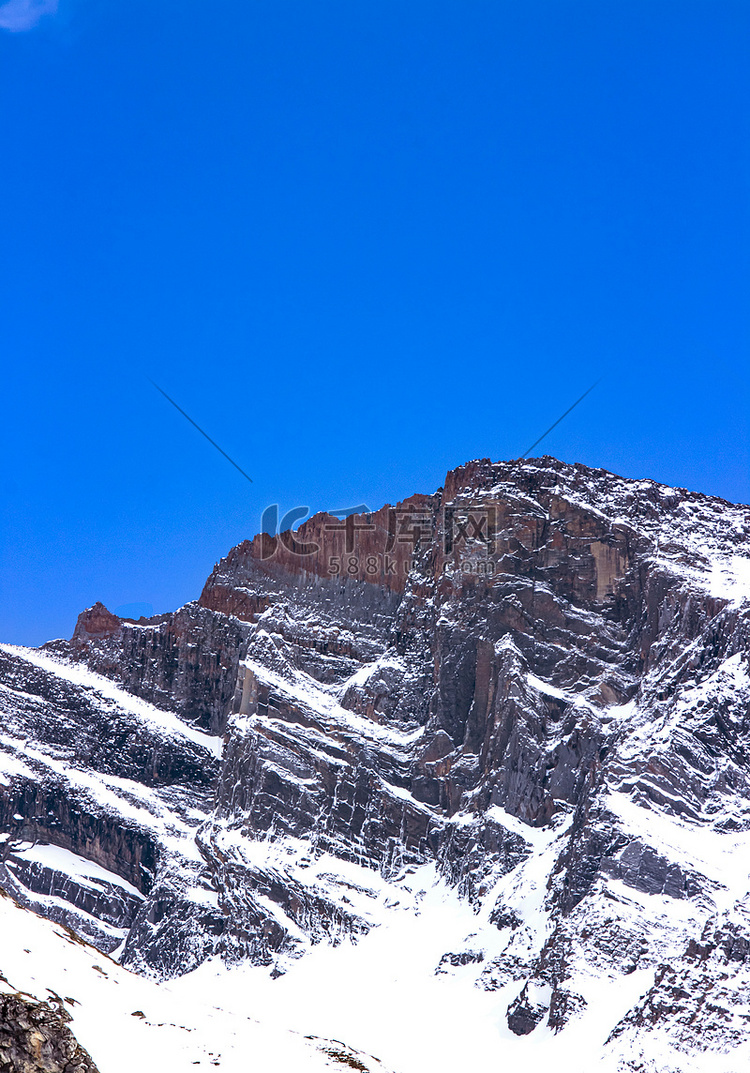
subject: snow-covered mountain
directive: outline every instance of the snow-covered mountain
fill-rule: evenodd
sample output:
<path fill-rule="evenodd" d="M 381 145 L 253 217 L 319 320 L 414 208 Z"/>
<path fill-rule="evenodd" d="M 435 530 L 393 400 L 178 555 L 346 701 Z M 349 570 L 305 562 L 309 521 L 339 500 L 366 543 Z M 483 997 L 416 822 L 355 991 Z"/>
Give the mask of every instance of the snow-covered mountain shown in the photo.
<path fill-rule="evenodd" d="M 750 1054 L 750 508 L 545 458 L 511 463 L 472 462 L 448 474 L 442 490 L 345 520 L 318 514 L 296 532 L 245 541 L 215 567 L 197 603 L 147 621 L 121 621 L 99 604 L 82 614 L 72 639 L 34 650 L 0 647 L 0 800 L 3 973 L 11 990 L 61 996 L 66 970 L 81 980 L 71 1028 L 103 1073 L 119 1070 L 136 1022 L 145 1070 L 209 1062 L 235 1069 L 255 1047 L 265 1070 L 349 1068 L 410 1073 L 487 1068 L 517 1061 L 536 1069 L 740 1073 Z M 25 932 L 36 936 L 23 958 L 13 944 Z"/>

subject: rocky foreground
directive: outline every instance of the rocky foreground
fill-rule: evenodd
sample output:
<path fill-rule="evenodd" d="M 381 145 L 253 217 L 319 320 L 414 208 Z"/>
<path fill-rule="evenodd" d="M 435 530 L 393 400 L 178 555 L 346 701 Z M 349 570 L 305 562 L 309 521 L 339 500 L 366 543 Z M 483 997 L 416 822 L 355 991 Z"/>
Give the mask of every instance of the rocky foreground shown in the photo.
<path fill-rule="evenodd" d="M 426 988 L 458 989 L 492 1012 L 498 1069 L 509 1056 L 539 1070 L 559 1055 L 558 1067 L 634 1071 L 740 1070 L 750 1059 L 750 509 L 709 497 L 546 459 L 508 463 L 472 462 L 448 474 L 442 490 L 345 520 L 318 514 L 293 533 L 260 536 L 233 549 L 213 570 L 197 603 L 149 620 L 121 621 L 100 604 L 81 614 L 73 638 L 34 650 L 0 647 L 0 858 L 0 884 L 20 906 L 52 919 L 135 972 L 168 980 L 210 964 L 258 967 L 281 993 L 306 959 L 333 945 L 369 958 L 367 940 L 409 920 L 425 928 L 437 891 L 459 922 L 442 950 L 440 924 Z M 420 1068 L 395 1047 L 387 1062 L 398 1073 Z"/>

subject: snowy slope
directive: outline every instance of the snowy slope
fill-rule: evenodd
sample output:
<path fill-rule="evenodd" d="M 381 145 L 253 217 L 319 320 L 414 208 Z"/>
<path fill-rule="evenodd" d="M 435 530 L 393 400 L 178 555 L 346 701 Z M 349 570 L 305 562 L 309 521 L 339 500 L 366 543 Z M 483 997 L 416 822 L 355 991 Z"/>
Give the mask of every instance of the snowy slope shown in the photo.
<path fill-rule="evenodd" d="M 0 895 L 0 932 L 3 936 L 0 990 L 6 993 L 20 992 L 64 1009 L 72 1016 L 71 1028 L 80 1043 L 92 1057 L 101 1073 L 130 1073 L 135 1067 L 145 1073 L 182 1073 L 199 1066 L 246 1071 L 248 1067 L 290 1073 L 350 1068 L 383 1073 L 384 1067 L 372 1057 L 353 1050 L 340 1041 L 310 1038 L 287 1027 L 279 1016 L 263 1019 L 252 994 L 241 979 L 231 980 L 221 970 L 213 977 L 190 975 L 168 986 L 129 972 L 64 929 L 17 906 L 10 898 Z"/>

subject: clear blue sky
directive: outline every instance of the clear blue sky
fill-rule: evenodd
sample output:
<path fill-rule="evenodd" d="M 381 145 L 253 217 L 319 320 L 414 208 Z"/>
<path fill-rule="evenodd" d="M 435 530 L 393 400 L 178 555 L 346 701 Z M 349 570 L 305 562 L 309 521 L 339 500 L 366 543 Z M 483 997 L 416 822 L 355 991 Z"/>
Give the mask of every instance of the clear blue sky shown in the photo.
<path fill-rule="evenodd" d="M 28 644 L 71 633 L 78 610 L 100 598 L 110 607 L 145 601 L 161 612 L 196 597 L 214 562 L 235 543 L 257 532 L 264 506 L 338 508 L 366 501 L 371 507 L 439 486 L 447 469 L 473 457 L 515 458 L 600 375 L 603 381 L 538 451 L 747 502 L 750 498 L 750 64 L 750 4 L 745 0 L 224 0 L 0 0 L 0 337 L 2 345 L 2 517 L 0 639 Z M 148 383 L 155 379 L 255 480 L 246 482 Z"/>

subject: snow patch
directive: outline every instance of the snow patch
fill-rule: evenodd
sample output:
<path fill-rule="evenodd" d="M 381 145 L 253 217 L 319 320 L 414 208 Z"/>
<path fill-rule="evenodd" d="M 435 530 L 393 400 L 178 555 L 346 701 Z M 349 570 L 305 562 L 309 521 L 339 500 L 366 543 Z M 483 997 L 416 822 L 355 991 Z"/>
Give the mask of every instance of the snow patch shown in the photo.
<path fill-rule="evenodd" d="M 15 859 L 29 863 L 34 863 L 69 876 L 82 885 L 96 888 L 104 884 L 119 887 L 138 899 L 143 899 L 143 895 L 131 884 L 116 874 L 87 859 L 61 847 L 49 844 L 37 844 L 32 846 L 14 848 L 12 855 Z"/>
<path fill-rule="evenodd" d="M 71 663 L 43 654 L 37 650 L 2 643 L 0 649 L 37 667 L 73 684 L 88 689 L 132 715 L 158 733 L 171 737 L 183 737 L 220 759 L 222 750 L 222 738 L 209 735 L 183 722 L 174 714 L 163 710 L 125 691 L 103 676 L 88 669 L 85 665 Z"/>

